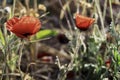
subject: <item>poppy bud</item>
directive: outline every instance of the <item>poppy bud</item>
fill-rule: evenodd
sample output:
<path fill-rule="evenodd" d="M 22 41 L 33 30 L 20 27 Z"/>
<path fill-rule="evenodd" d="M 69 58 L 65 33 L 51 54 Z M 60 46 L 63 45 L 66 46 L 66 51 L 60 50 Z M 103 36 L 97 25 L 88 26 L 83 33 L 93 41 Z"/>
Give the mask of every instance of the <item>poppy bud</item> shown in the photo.
<path fill-rule="evenodd" d="M 110 68 L 111 62 L 110 60 L 106 60 L 105 63 L 107 68 Z"/>
<path fill-rule="evenodd" d="M 87 17 L 77 14 L 75 20 L 76 20 L 76 24 L 77 28 L 84 31 L 85 30 L 89 29 L 90 25 L 95 21 L 95 19 Z"/>
<path fill-rule="evenodd" d="M 64 34 L 58 34 L 57 37 L 58 41 L 62 44 L 66 44 L 70 41 L 69 40 Z"/>
<path fill-rule="evenodd" d="M 7 21 L 6 25 L 7 29 L 17 35 L 18 37 L 23 38 L 27 38 L 32 35 L 39 31 L 39 30 L 41 26 L 41 22 L 39 21 L 40 20 L 34 17 L 28 16 L 24 16 L 20 18 L 15 17 Z"/>
<path fill-rule="evenodd" d="M 41 60 L 40 61 L 44 62 L 48 62 L 52 63 L 54 61 L 53 57 L 55 57 L 49 53 L 43 52 L 37 54 L 37 58 Z"/>

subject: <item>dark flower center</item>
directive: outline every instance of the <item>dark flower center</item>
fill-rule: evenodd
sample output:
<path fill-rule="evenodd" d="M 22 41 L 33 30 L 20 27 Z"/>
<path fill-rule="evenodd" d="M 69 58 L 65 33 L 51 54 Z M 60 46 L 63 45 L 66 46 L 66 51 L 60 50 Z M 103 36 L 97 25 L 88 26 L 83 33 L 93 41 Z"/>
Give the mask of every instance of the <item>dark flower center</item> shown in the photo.
<path fill-rule="evenodd" d="M 25 34 L 21 34 L 26 37 L 27 37 L 33 34 L 31 33 L 23 33 Z"/>

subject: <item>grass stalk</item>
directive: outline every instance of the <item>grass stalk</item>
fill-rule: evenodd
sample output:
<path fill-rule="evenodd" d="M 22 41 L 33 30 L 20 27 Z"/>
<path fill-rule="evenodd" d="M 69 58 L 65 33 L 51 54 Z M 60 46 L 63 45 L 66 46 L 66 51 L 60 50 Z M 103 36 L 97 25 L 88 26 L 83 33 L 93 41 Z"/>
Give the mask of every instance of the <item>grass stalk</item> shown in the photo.
<path fill-rule="evenodd" d="M 95 0 L 95 4 L 98 11 L 98 12 L 100 19 L 102 29 L 103 35 L 102 33 L 103 37 L 104 39 L 105 37 L 105 28 L 103 19 L 102 14 L 102 12 L 100 8 L 100 1 L 99 0 Z"/>

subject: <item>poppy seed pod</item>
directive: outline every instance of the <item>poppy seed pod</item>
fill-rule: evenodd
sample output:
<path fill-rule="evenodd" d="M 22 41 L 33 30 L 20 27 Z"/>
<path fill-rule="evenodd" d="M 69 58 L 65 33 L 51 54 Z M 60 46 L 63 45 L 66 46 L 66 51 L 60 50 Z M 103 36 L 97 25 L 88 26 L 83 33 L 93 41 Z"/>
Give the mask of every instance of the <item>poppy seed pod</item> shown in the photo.
<path fill-rule="evenodd" d="M 41 26 L 41 22 L 39 21 L 40 20 L 34 17 L 28 16 L 24 16 L 20 18 L 15 17 L 7 21 L 6 24 L 7 29 L 17 35 L 18 37 L 23 38 L 27 38 L 32 35 L 39 31 L 39 30 Z"/>
<path fill-rule="evenodd" d="M 94 24 L 95 19 L 87 17 L 77 14 L 75 19 L 77 28 L 84 31 L 85 30 L 89 29 L 90 26 L 93 22 Z"/>

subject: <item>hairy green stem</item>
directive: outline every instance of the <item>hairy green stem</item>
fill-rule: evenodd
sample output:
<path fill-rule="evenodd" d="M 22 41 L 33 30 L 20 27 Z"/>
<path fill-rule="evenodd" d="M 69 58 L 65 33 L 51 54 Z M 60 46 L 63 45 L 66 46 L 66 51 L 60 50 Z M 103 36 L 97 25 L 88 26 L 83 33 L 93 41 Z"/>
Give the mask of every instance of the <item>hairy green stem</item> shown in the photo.
<path fill-rule="evenodd" d="M 22 40 L 21 44 L 22 42 L 20 49 L 19 55 L 18 66 L 19 71 L 21 78 L 21 80 L 25 80 L 23 78 L 23 74 L 20 67 L 21 63 L 21 61 L 23 53 L 22 51 L 23 51 L 24 44 Z"/>

